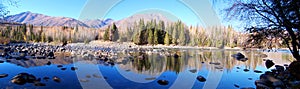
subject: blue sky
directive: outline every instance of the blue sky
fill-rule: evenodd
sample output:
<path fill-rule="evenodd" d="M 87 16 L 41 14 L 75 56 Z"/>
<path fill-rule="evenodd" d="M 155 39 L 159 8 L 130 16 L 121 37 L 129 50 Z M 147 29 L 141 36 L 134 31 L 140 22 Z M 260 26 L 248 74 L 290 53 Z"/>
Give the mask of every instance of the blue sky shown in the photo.
<path fill-rule="evenodd" d="M 18 7 L 15 7 L 9 6 L 8 9 L 9 10 L 11 15 L 16 14 L 27 11 L 32 11 L 30 12 L 45 14 L 51 16 L 58 16 L 69 17 L 77 19 L 100 19 L 111 18 L 115 20 L 119 20 L 126 17 L 130 16 L 134 14 L 149 10 L 150 9 L 154 9 L 158 10 L 174 15 L 180 19 L 188 25 L 195 25 L 203 23 L 204 22 L 200 20 L 205 18 L 199 18 L 189 6 L 182 2 L 177 0 L 124 0 L 120 2 L 117 1 L 120 1 L 118 0 L 19 0 Z M 207 4 L 201 3 L 201 0 L 197 4 L 201 8 L 205 8 L 202 10 L 205 10 L 210 8 L 212 8 L 207 6 Z M 200 15 L 204 14 L 208 11 L 201 11 Z M 189 1 L 196 1 L 197 3 L 197 0 L 186 0 Z M 217 16 L 222 19 L 220 15 Z M 112 8 L 111 5 L 115 5 Z M 105 10 L 101 12 L 104 8 Z M 117 5 L 115 2 L 118 2 Z M 105 8 L 105 7 L 109 7 L 110 8 Z M 227 25 L 227 23 L 223 24 Z M 215 12 L 219 13 L 218 11 Z"/>

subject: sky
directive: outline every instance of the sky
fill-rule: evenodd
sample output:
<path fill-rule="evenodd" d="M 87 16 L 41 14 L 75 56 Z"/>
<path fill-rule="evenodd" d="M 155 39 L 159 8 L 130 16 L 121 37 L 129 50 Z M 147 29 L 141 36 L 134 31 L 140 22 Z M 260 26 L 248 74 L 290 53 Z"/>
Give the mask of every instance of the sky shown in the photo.
<path fill-rule="evenodd" d="M 120 20 L 135 14 L 147 11 L 151 11 L 155 10 L 164 13 L 168 13 L 168 15 L 173 15 L 184 22 L 188 25 L 197 25 L 205 23 L 210 23 L 209 21 L 220 22 L 216 20 L 221 19 L 222 23 L 226 25 L 229 23 L 224 23 L 221 16 L 219 11 L 214 11 L 211 9 L 217 10 L 216 7 L 212 8 L 210 3 L 204 2 L 209 0 L 181 0 L 183 1 L 177 0 L 19 0 L 18 6 L 8 6 L 9 14 L 12 15 L 27 11 L 35 13 L 39 13 L 51 16 L 69 17 L 82 20 L 85 19 L 103 19 L 110 18 L 116 20 Z M 206 14 L 209 13 L 214 13 L 217 15 L 211 14 Z M 211 19 L 216 19 L 212 21 Z M 199 11 L 199 13 L 195 12 Z M 188 2 L 181 2 L 186 1 Z"/>

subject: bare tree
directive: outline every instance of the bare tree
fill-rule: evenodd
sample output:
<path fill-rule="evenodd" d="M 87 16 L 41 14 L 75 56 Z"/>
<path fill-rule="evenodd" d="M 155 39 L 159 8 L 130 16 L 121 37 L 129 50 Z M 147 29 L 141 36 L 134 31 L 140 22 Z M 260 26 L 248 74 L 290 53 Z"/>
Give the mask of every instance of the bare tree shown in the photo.
<path fill-rule="evenodd" d="M 17 7 L 18 6 L 18 2 L 20 1 L 14 0 L 0 0 L 0 21 L 3 21 L 5 16 L 8 14 L 9 14 L 9 12 L 11 11 L 7 10 L 7 6 L 13 6 Z"/>
<path fill-rule="evenodd" d="M 299 50 L 300 46 L 299 42 L 300 42 L 299 36 L 298 35 L 300 27 L 300 4 L 299 0 L 232 0 L 230 1 L 231 5 L 230 7 L 226 9 L 228 18 L 234 17 L 238 19 L 239 20 L 245 21 L 252 26 L 256 27 L 257 28 L 274 29 L 275 30 L 282 29 L 288 32 L 288 37 L 282 37 L 285 41 L 285 42 L 292 54 L 295 59 L 300 60 Z M 248 27 L 250 26 L 245 26 Z"/>

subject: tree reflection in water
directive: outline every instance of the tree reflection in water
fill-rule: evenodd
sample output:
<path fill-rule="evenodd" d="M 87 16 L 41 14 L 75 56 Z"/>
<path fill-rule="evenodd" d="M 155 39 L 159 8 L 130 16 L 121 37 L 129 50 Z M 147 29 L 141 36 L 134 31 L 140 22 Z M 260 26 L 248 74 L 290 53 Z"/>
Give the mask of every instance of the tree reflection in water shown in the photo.
<path fill-rule="evenodd" d="M 168 50 L 165 52 L 159 53 L 154 53 L 138 52 L 132 53 L 133 59 L 133 61 L 130 66 L 128 63 L 124 65 L 120 65 L 121 68 L 127 69 L 131 69 L 135 72 L 140 73 L 152 75 L 155 74 L 159 74 L 165 71 L 172 71 L 178 74 L 179 73 L 185 70 L 190 69 L 195 69 L 200 70 L 204 67 L 211 71 L 217 71 L 228 70 L 225 72 L 231 72 L 236 66 L 244 67 L 244 69 L 255 69 L 259 66 L 264 66 L 263 58 L 259 55 L 263 55 L 267 54 L 269 56 L 266 58 L 271 58 L 272 60 L 272 56 L 276 56 L 275 58 L 279 59 L 281 61 L 276 61 L 278 62 L 287 63 L 285 62 L 290 62 L 291 55 L 282 53 L 265 53 L 254 51 L 242 51 L 241 53 L 245 55 L 248 59 L 246 62 L 238 61 L 232 57 L 230 56 L 239 52 L 237 51 L 215 50 L 182 50 L 176 49 L 178 50 L 171 49 L 173 50 Z M 173 53 L 177 52 L 180 56 L 179 58 L 175 58 L 172 56 L 168 56 L 164 54 L 167 52 L 172 53 Z M 281 57 L 276 57 L 279 55 Z"/>

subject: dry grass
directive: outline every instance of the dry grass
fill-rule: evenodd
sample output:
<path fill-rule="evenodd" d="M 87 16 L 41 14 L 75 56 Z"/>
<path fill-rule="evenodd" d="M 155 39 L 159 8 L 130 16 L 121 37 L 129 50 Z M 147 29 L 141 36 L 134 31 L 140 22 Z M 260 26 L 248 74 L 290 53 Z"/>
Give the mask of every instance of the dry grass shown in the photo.
<path fill-rule="evenodd" d="M 10 39 L 8 38 L 6 38 L 0 37 L 0 44 L 5 44 L 3 45 L 10 43 Z"/>

